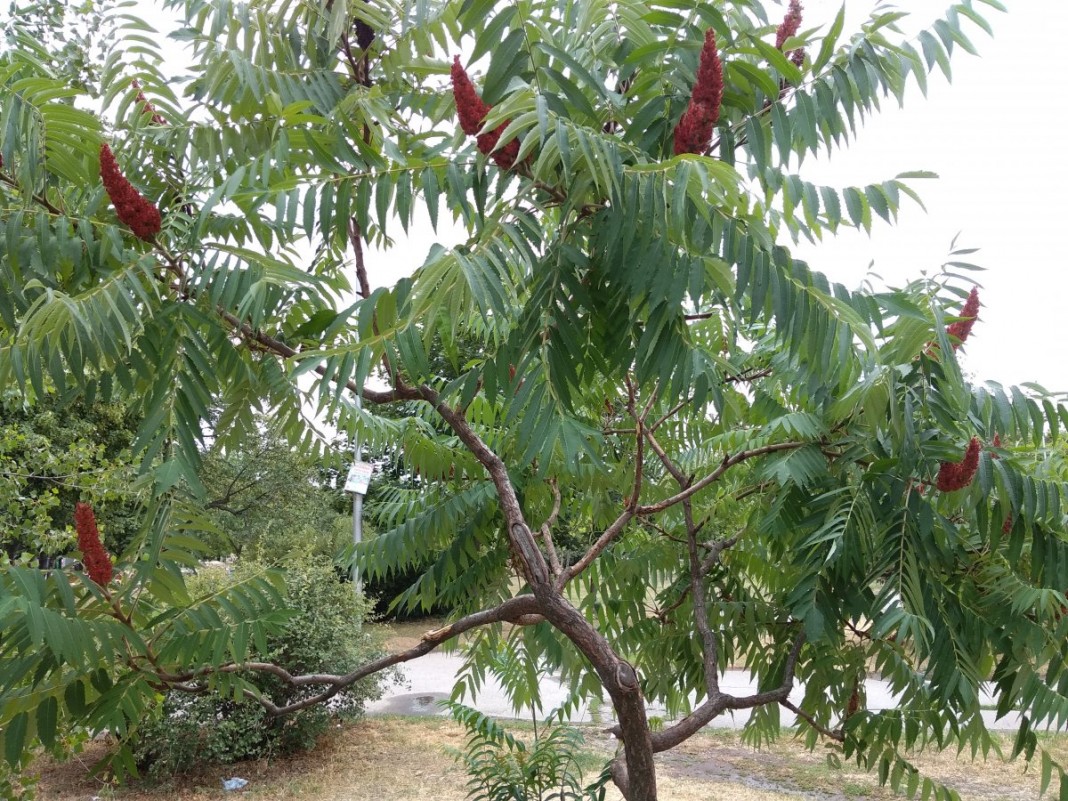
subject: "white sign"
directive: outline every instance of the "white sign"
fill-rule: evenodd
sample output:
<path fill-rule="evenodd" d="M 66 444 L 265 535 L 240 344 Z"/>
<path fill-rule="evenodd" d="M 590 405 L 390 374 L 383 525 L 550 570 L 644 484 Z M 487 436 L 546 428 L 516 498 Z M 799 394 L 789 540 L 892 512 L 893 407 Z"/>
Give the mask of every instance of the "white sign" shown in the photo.
<path fill-rule="evenodd" d="M 348 473 L 344 487 L 344 491 L 356 493 L 362 495 L 366 494 L 374 469 L 374 465 L 370 463 L 360 462 L 356 462 L 351 467 Z"/>

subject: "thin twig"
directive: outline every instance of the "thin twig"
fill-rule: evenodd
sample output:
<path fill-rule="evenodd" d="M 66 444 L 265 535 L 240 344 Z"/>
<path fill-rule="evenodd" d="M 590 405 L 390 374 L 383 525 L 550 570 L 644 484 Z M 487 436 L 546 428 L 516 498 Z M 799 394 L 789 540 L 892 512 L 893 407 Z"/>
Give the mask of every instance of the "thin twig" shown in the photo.
<path fill-rule="evenodd" d="M 648 428 L 652 431 L 656 431 L 659 427 L 683 408 L 693 401 L 693 396 L 691 396 L 678 403 L 662 416 Z"/>
<path fill-rule="evenodd" d="M 844 734 L 840 729 L 832 730 L 827 728 L 821 724 L 812 716 L 788 700 L 784 699 L 779 701 L 780 705 L 792 712 L 798 717 L 802 719 L 810 726 L 822 735 L 839 742 L 844 742 Z"/>

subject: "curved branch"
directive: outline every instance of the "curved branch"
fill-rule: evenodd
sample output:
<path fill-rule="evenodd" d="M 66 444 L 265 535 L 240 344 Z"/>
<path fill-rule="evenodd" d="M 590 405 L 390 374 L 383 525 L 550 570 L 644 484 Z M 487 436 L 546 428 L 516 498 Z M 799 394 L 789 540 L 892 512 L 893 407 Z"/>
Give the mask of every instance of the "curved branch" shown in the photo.
<path fill-rule="evenodd" d="M 66 216 L 64 211 L 49 201 L 44 195 L 30 192 L 29 195 L 32 201 L 43 207 L 51 214 L 57 217 L 62 216 Z M 20 193 L 25 194 L 21 186 L 16 179 L 4 173 L 0 172 L 0 182 L 8 185 Z M 72 220 L 74 227 L 77 228 L 77 221 Z"/>
<path fill-rule="evenodd" d="M 626 525 L 635 515 L 631 508 L 626 508 L 602 534 L 579 560 L 568 568 L 558 583 L 560 589 L 589 567 L 589 566 L 608 546 L 622 531 Z"/>
<path fill-rule="evenodd" d="M 549 570 L 544 556 L 538 547 L 533 534 L 526 522 L 518 497 L 504 462 L 474 431 L 461 412 L 448 405 L 435 390 L 425 384 L 415 389 L 420 397 L 431 405 L 487 471 L 497 491 L 498 498 L 507 526 L 510 542 L 519 556 L 525 576 L 536 593 L 550 588 Z"/>
<path fill-rule="evenodd" d="M 477 627 L 498 622 L 510 622 L 519 626 L 540 621 L 539 606 L 533 595 L 522 595 L 508 600 L 495 607 L 470 614 L 442 628 L 426 632 L 417 645 L 404 651 L 377 659 L 347 674 L 314 674 L 294 675 L 278 665 L 264 662 L 252 662 L 225 665 L 218 668 L 205 668 L 182 674 L 169 674 L 163 671 L 155 672 L 160 680 L 172 688 L 189 692 L 192 680 L 216 673 L 239 673 L 247 671 L 271 674 L 291 687 L 327 686 L 322 691 L 299 701 L 279 706 L 268 699 L 251 692 L 246 692 L 246 696 L 258 702 L 273 715 L 288 714 L 326 701 L 358 681 L 392 666 L 418 658 L 435 649 L 441 644 Z"/>

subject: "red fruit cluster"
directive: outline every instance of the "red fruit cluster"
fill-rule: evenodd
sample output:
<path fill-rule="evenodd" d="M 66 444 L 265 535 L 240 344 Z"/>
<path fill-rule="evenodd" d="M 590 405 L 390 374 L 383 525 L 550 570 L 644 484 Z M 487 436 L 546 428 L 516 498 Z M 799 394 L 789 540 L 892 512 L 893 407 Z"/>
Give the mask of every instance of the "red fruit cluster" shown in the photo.
<path fill-rule="evenodd" d="M 497 149 L 500 137 L 510 121 L 506 121 L 492 131 L 479 134 L 482 124 L 492 107 L 483 102 L 460 62 L 459 56 L 455 56 L 451 71 L 453 91 L 462 130 L 469 136 L 476 136 L 477 148 L 484 154 L 488 155 L 503 169 L 508 170 L 514 166 L 518 158 L 520 145 L 517 139 L 513 139 L 502 148 Z"/>
<path fill-rule="evenodd" d="M 90 578 L 101 587 L 105 587 L 110 581 L 112 577 L 112 566 L 110 558 L 101 542 L 92 507 L 87 503 L 77 502 L 75 509 L 75 525 L 78 537 L 78 547 L 82 554 L 82 561 L 86 571 Z"/>
<path fill-rule="evenodd" d="M 158 208 L 141 195 L 122 174 L 107 143 L 101 145 L 100 156 L 100 173 L 103 184 L 115 208 L 118 218 L 131 229 L 135 235 L 144 240 L 150 240 L 161 230 L 161 217 Z"/>
<path fill-rule="evenodd" d="M 981 443 L 977 437 L 973 437 L 970 441 L 963 459 L 959 462 L 942 462 L 935 483 L 937 489 L 942 492 L 950 492 L 962 489 L 970 485 L 978 468 Z"/>
<path fill-rule="evenodd" d="M 775 47 L 781 51 L 785 42 L 790 38 L 796 35 L 800 27 L 802 19 L 802 7 L 799 0 L 790 0 L 787 13 L 783 21 L 777 29 Z"/>
<path fill-rule="evenodd" d="M 156 124 L 161 125 L 167 125 L 166 121 L 155 109 L 153 105 L 149 102 L 144 94 L 138 81 L 134 78 L 131 82 L 132 86 L 137 90 L 136 100 L 142 104 L 142 109 L 143 113 L 151 114 L 151 121 Z"/>
<path fill-rule="evenodd" d="M 791 0 L 785 18 L 777 29 L 775 47 L 781 51 L 786 41 L 797 34 L 802 20 L 802 7 L 799 0 Z M 790 52 L 790 60 L 799 68 L 803 65 L 805 54 L 804 48 L 800 48 Z"/>
<path fill-rule="evenodd" d="M 691 99 L 675 130 L 674 141 L 674 155 L 685 153 L 702 154 L 708 149 L 714 128 L 719 116 L 723 92 L 723 69 L 717 50 L 714 31 L 709 29 L 706 33 Z"/>
<path fill-rule="evenodd" d="M 978 314 L 980 305 L 977 288 L 973 287 L 959 315 L 962 319 L 947 326 L 946 333 L 955 340 L 953 344 L 954 351 L 968 339 Z"/>

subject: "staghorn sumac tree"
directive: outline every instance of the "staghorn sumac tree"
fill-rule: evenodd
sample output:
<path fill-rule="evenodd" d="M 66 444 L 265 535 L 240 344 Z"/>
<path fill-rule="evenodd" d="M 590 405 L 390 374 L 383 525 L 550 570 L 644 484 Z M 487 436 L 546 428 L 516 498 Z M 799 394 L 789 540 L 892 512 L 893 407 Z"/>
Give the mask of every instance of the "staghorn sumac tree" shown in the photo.
<path fill-rule="evenodd" d="M 172 0 L 194 55 L 191 80 L 178 80 L 128 18 L 119 19 L 91 112 L 76 89 L 49 72 L 47 48 L 18 30 L 0 59 L 2 224 L 0 228 L 0 381 L 33 403 L 48 379 L 63 397 L 120 395 L 144 420 L 134 446 L 154 486 L 141 539 L 119 559 L 109 585 L 11 567 L 0 582 L 3 744 L 11 761 L 62 723 L 127 733 L 157 690 L 220 689 L 282 714 L 328 699 L 362 677 L 468 635 L 471 689 L 500 647 L 562 673 L 579 697 L 607 694 L 619 723 L 611 777 L 629 801 L 656 799 L 655 758 L 724 713 L 747 709 L 752 740 L 776 736 L 784 708 L 813 742 L 824 739 L 909 794 L 952 796 L 908 762 L 914 748 L 992 745 L 980 707 L 980 684 L 988 682 L 1001 712 L 1022 712 L 1016 751 L 1040 756 L 1045 779 L 1068 780 L 1033 732 L 1068 716 L 1066 470 L 1055 443 L 1068 425 L 1068 410 L 1051 399 L 965 381 L 958 363 L 963 340 L 982 332 L 978 295 L 949 272 L 878 294 L 834 285 L 791 255 L 791 241 L 894 217 L 909 188 L 900 177 L 857 189 L 815 186 L 798 170 L 804 158 L 852 138 L 856 121 L 970 44 L 967 28 L 988 29 L 981 2 L 959 2 L 914 42 L 897 31 L 898 12 L 879 11 L 846 39 L 841 15 L 826 29 L 804 29 L 799 3 L 771 7 L 749 0 L 690 5 L 646 0 L 255 3 Z M 401 454 L 417 480 L 378 500 L 384 532 L 356 555 L 365 574 L 380 575 L 432 560 L 405 602 L 451 605 L 455 618 L 410 649 L 342 675 L 297 675 L 249 658 L 249 645 L 275 626 L 270 578 L 251 580 L 223 598 L 190 599 L 178 568 L 196 549 L 197 520 L 174 491 L 183 482 L 192 489 L 210 410 L 219 442 L 250 435 L 259 409 L 305 454 L 320 449 L 307 405 L 341 428 Z M 395 286 L 372 290 L 370 278 L 419 211 L 435 226 L 456 222 L 462 241 L 435 243 Z M 871 665 L 893 683 L 900 709 L 868 711 L 861 681 Z M 280 706 L 248 680 L 263 671 L 312 694 Z M 113 211 L 101 181 L 100 152 L 113 153 L 123 183 L 103 168 L 128 205 Z M 752 670 L 758 689 L 738 696 L 719 684 L 728 664 Z M 679 719 L 653 731 L 646 709 L 655 700 Z"/>

